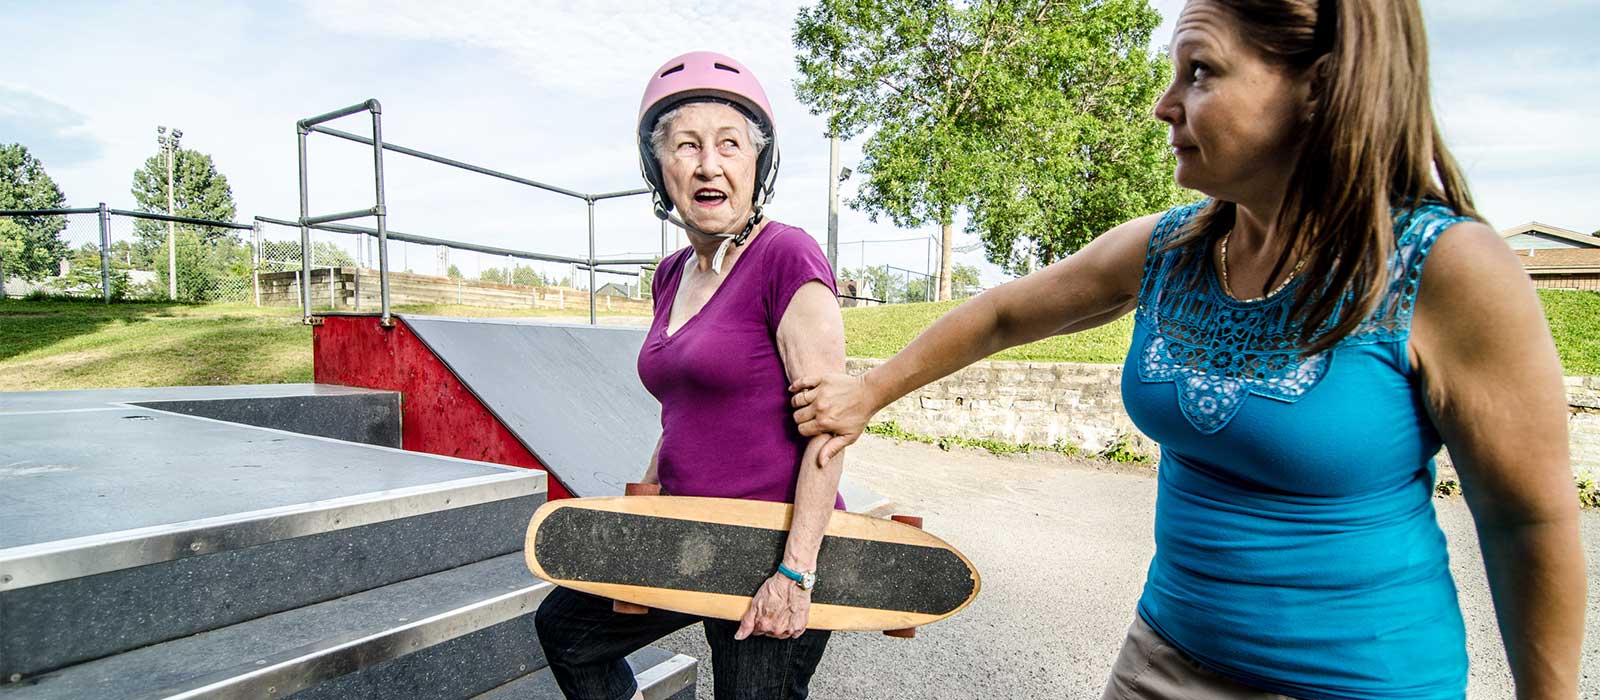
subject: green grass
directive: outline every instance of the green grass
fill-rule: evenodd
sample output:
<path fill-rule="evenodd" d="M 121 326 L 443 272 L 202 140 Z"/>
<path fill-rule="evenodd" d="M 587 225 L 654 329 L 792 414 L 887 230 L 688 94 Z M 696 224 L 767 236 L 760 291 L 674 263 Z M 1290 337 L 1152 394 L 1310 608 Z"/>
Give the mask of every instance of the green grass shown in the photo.
<path fill-rule="evenodd" d="M 1075 445 L 1060 441 L 1051 445 L 1028 443 L 1011 443 L 990 438 L 970 438 L 959 436 L 933 436 L 907 431 L 892 420 L 868 425 L 865 432 L 891 439 L 933 445 L 944 451 L 959 447 L 984 450 L 997 456 L 1050 452 L 1068 456 L 1094 458 L 1118 463 L 1151 466 L 1155 462 L 1151 457 L 1134 451 L 1130 448 L 1125 438 L 1119 437 L 1102 451 L 1092 453 L 1083 451 Z"/>
<path fill-rule="evenodd" d="M 872 358 L 888 358 L 910 343 L 921 331 L 962 302 L 954 301 L 890 305 L 845 309 L 843 313 L 846 336 L 846 354 L 851 357 Z M 1129 344 L 1132 331 L 1132 319 L 1130 315 L 1104 326 L 1069 336 L 1055 337 L 1003 351 L 989 358 L 995 360 L 1057 362 L 1122 363 Z"/>
<path fill-rule="evenodd" d="M 1574 376 L 1600 376 L 1600 292 L 1563 290 L 1538 290 L 1566 375 Z"/>
<path fill-rule="evenodd" d="M 94 301 L 59 300 L 0 301 L 0 390 L 68 389 L 137 386 L 310 382 L 310 331 L 290 309 L 256 309 L 250 306 L 157 303 L 122 303 L 107 305 Z"/>
<path fill-rule="evenodd" d="M 220 304 L 188 304 L 164 302 L 128 302 L 106 305 L 98 301 L 65 298 L 11 299 L 0 301 L 0 391 L 102 388 L 143 386 L 210 385 L 311 382 L 312 378 L 311 333 L 294 308 Z M 397 306 L 398 312 L 453 316 L 570 317 L 575 322 L 586 319 L 586 312 L 575 310 L 491 309 L 445 305 Z"/>

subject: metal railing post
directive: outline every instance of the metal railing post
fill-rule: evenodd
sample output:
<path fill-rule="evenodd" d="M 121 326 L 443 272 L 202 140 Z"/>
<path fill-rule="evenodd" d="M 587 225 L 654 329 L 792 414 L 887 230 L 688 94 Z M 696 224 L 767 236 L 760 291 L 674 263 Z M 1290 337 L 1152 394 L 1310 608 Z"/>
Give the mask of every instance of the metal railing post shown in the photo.
<path fill-rule="evenodd" d="M 595 222 L 594 218 L 595 212 L 595 200 L 587 197 L 588 221 L 588 255 L 589 277 L 589 319 L 590 325 L 597 325 L 596 302 L 596 285 L 595 267 L 597 262 L 596 257 Z"/>
<path fill-rule="evenodd" d="M 381 129 L 381 104 L 376 100 L 368 100 L 372 118 L 375 176 L 376 202 L 374 210 L 378 234 L 380 285 L 381 326 L 387 328 L 393 326 L 390 304 L 390 284 L 388 276 L 388 263 L 386 211 L 384 191 L 383 152 L 384 148 Z"/>
<path fill-rule="evenodd" d="M 254 306 L 261 307 L 260 284 L 259 274 L 260 276 L 262 258 L 261 221 L 254 221 L 252 227 L 253 231 L 252 238 L 252 277 Z"/>
<path fill-rule="evenodd" d="M 110 269 L 110 252 L 109 215 L 107 205 L 102 201 L 99 205 L 98 219 L 101 247 L 100 251 L 102 279 L 103 297 L 106 304 L 111 302 L 112 295 Z"/>
<path fill-rule="evenodd" d="M 300 204 L 299 221 L 301 231 L 302 265 L 297 280 L 301 293 L 303 320 L 307 324 L 311 323 L 311 303 L 309 270 L 311 265 L 311 252 L 310 229 L 306 221 L 309 216 L 309 204 L 307 162 L 307 127 L 300 124 L 297 128 L 299 172 L 299 200 Z"/>

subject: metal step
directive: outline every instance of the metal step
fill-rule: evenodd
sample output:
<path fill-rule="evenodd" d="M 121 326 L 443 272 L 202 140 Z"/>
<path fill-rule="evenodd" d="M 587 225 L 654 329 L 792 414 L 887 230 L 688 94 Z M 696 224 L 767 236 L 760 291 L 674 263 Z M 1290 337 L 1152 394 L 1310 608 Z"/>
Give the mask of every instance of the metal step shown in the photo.
<path fill-rule="evenodd" d="M 254 427 L 128 405 L 132 392 L 81 392 L 98 400 L 74 404 L 66 397 L 0 394 L 0 683 L 495 557 L 519 550 L 527 520 L 545 497 L 544 473 Z"/>
<path fill-rule="evenodd" d="M 638 686 L 645 700 L 695 700 L 697 664 L 694 658 L 653 647 L 646 647 L 626 658 L 634 672 Z M 472 700 L 561 700 L 563 696 L 549 669 L 546 668 L 476 697 Z"/>
<path fill-rule="evenodd" d="M 192 698 L 292 698 L 302 700 L 329 698 L 467 698 L 500 688 L 545 666 L 532 616 L 552 585 L 533 578 L 517 553 L 81 664 L 0 688 L 0 700 L 63 700 L 69 698 L 185 699 Z"/>

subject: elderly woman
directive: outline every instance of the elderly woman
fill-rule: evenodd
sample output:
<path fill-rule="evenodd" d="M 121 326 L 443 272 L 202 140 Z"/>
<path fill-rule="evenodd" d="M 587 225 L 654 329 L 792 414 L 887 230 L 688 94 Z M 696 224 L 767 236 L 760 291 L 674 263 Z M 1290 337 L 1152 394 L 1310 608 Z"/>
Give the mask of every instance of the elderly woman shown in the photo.
<path fill-rule="evenodd" d="M 1505 648 L 1520 698 L 1575 698 L 1584 621 L 1584 569 L 1566 435 L 1566 405 L 1560 368 L 1541 307 L 1521 266 L 1491 228 L 1477 219 L 1464 179 L 1441 140 L 1431 109 L 1422 14 L 1415 0 L 1190 0 L 1180 15 L 1170 49 L 1176 77 L 1155 106 L 1155 116 L 1169 125 L 1178 182 L 1210 198 L 1119 225 L 1064 261 L 984 294 L 947 314 L 890 361 L 860 377 L 811 375 L 791 386 L 803 435 L 834 434 L 823 455 L 856 439 L 872 414 L 900 396 L 1009 346 L 1101 325 L 1132 311 L 1136 324 L 1121 380 L 1125 406 L 1138 427 L 1161 445 L 1154 554 L 1133 625 L 1109 678 L 1105 698 L 1462 698 L 1468 682 L 1464 630 L 1443 536 L 1430 501 L 1440 443 L 1449 447 L 1475 519 Z"/>
<path fill-rule="evenodd" d="M 685 228 L 691 245 L 661 260 L 653 284 L 656 312 L 637 364 L 643 384 L 662 404 L 662 435 L 643 479 L 673 495 L 735 498 L 794 503 L 791 530 L 779 569 L 757 591 L 742 621 L 707 620 L 658 609 L 639 615 L 614 613 L 611 601 L 563 589 L 552 592 L 537 611 L 538 634 L 555 677 L 568 698 L 620 699 L 635 695 L 635 682 L 623 657 L 668 633 L 701 621 L 712 654 L 715 694 L 718 699 L 803 698 L 830 636 L 826 631 L 806 631 L 812 585 L 829 572 L 816 572 L 817 553 L 832 510 L 843 505 L 837 494 L 843 456 L 819 463 L 821 441 L 801 437 L 789 416 L 787 387 L 792 377 L 843 370 L 843 332 L 831 269 L 815 240 L 800 229 L 763 218 L 762 207 L 771 195 L 779 161 L 771 109 L 761 86 L 746 67 L 726 56 L 698 51 L 672 59 L 652 74 L 641 105 L 638 130 L 643 174 L 654 194 L 656 214 Z"/>

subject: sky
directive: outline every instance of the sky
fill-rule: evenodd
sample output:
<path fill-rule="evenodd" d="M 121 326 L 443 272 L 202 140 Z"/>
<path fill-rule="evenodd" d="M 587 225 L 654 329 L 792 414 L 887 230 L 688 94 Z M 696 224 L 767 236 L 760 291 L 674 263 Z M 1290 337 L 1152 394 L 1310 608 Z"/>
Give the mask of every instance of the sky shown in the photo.
<path fill-rule="evenodd" d="M 299 215 L 295 120 L 374 98 L 382 102 L 384 140 L 586 193 L 640 188 L 633 128 L 645 80 L 665 59 L 690 50 L 716 50 L 734 56 L 757 73 L 773 102 L 783 165 L 770 215 L 826 238 L 828 144 L 822 121 L 794 98 L 795 54 L 790 35 L 799 1 L 570 2 L 532 0 L 320 0 L 305 2 L 81 2 L 74 0 L 7 0 L 5 15 L 11 28 L 0 55 L 0 142 L 21 142 L 43 162 L 72 205 L 132 208 L 131 173 L 156 152 L 156 125 L 182 128 L 184 146 L 210 154 L 231 183 L 241 222 L 255 215 L 292 219 Z M 1446 140 L 1465 170 L 1482 214 L 1498 229 L 1535 221 L 1585 232 L 1600 230 L 1600 142 L 1593 125 L 1600 105 L 1600 0 L 1424 0 L 1435 104 Z M 390 153 L 384 160 L 390 229 L 544 253 L 581 256 L 587 248 L 584 202 Z M 315 134 L 309 144 L 311 213 L 364 209 L 372 204 L 372 149 Z M 887 264 L 919 271 L 928 269 L 936 226 L 902 230 L 840 205 L 840 266 Z M 651 255 L 660 249 L 660 226 L 643 197 L 600 202 L 594 214 L 601 256 Z M 400 245 L 390 258 L 395 266 L 433 273 L 434 253 Z M 1166 45 L 1182 0 L 1154 0 L 1165 19 L 1151 47 Z M 977 251 L 955 254 L 954 261 L 980 266 L 986 286 L 1006 278 Z M 329 126 L 370 134 L 370 119 L 352 116 Z M 497 261 L 458 253 L 453 259 L 468 273 Z M 860 161 L 860 138 L 840 146 L 845 167 Z M 854 195 L 854 179 L 841 185 L 841 202 Z M 290 238 L 295 231 L 268 227 L 268 237 Z M 957 247 L 977 242 L 958 230 Z"/>

